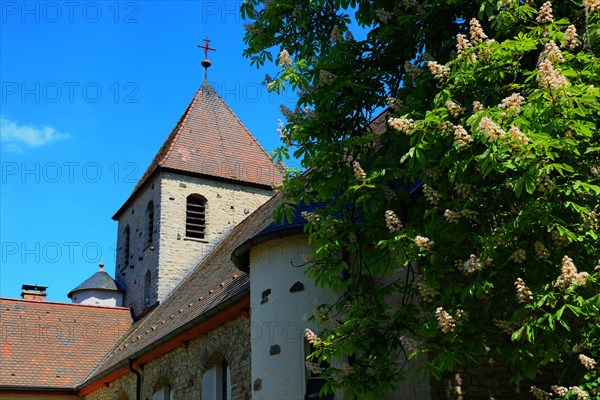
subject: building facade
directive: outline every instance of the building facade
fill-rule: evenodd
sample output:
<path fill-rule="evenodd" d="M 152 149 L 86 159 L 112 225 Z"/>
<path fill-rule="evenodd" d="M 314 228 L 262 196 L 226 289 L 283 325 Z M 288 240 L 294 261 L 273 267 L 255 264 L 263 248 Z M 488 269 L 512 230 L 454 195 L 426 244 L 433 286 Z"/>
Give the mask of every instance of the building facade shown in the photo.
<path fill-rule="evenodd" d="M 317 287 L 305 274 L 310 249 L 299 210 L 291 223 L 283 225 L 273 222 L 273 212 L 282 200 L 272 189 L 282 181 L 282 172 L 212 87 L 204 82 L 131 193 L 112 219 L 118 221 L 117 250 L 114 281 L 101 267 L 99 271 L 68 294 L 74 303 L 45 303 L 43 294 L 28 286 L 23 299 L 0 299 L 1 317 L 0 399 L 178 400 L 183 399 L 224 400 L 234 399 L 291 400 L 316 399 L 323 380 L 306 369 L 305 360 L 311 349 L 303 334 L 306 328 L 317 329 L 309 320 L 318 304 L 335 302 L 336 293 Z M 499 391 L 507 377 L 496 375 L 483 385 L 475 379 L 463 386 L 470 373 L 466 370 L 433 387 L 417 378 L 399 388 L 389 399 L 510 399 L 514 390 Z M 322 399 L 342 398 L 343 392 Z"/>

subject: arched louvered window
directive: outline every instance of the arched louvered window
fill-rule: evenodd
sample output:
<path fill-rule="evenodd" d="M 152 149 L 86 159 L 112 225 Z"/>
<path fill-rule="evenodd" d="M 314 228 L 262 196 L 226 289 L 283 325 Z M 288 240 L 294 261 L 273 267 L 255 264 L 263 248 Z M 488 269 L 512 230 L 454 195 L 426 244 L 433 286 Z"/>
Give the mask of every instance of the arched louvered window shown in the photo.
<path fill-rule="evenodd" d="M 128 224 L 125 228 L 124 233 L 124 266 L 125 268 L 129 266 L 130 256 L 130 228 Z"/>
<path fill-rule="evenodd" d="M 148 203 L 146 211 L 147 223 L 147 245 L 151 245 L 153 241 L 154 221 L 154 204 L 152 200 Z"/>
<path fill-rule="evenodd" d="M 189 196 L 188 195 L 186 209 L 186 237 L 201 239 L 205 239 L 206 223 L 206 199 L 200 195 L 194 194 Z"/>

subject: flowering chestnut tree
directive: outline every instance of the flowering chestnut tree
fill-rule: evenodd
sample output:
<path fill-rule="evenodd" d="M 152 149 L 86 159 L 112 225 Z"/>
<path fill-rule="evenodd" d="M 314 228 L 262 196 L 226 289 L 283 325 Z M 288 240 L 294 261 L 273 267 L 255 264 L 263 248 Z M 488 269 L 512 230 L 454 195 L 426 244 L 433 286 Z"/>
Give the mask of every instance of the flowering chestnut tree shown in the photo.
<path fill-rule="evenodd" d="M 348 397 L 378 398 L 411 376 L 406 361 L 419 357 L 426 360 L 423 372 L 439 379 L 444 373 L 490 361 L 513 370 L 512 383 L 525 385 L 533 398 L 587 399 L 600 397 L 600 252 L 600 61 L 600 1 L 594 0 L 563 2 L 476 0 L 472 1 L 246 0 L 241 11 L 247 20 L 246 55 L 258 66 L 275 60 L 281 71 L 266 84 L 276 92 L 288 85 L 300 91 L 296 110 L 281 108 L 286 121 L 279 127 L 284 146 L 274 154 L 281 159 L 293 153 L 307 171 L 290 170 L 280 190 L 286 201 L 277 214 L 286 219 L 300 201 L 315 204 L 314 211 L 303 213 L 314 250 L 309 276 L 340 294 L 338 302 L 324 305 L 314 312 L 322 331 L 306 335 L 316 350 L 307 362 L 310 369 L 328 379 L 323 391 L 342 389 Z"/>

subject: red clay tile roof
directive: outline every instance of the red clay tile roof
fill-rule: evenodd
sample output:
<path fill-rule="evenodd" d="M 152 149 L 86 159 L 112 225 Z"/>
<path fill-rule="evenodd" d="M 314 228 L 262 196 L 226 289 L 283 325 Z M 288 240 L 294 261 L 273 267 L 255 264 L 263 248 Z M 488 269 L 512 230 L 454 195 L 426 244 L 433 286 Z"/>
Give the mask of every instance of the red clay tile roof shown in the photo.
<path fill-rule="evenodd" d="M 269 188 L 280 183 L 283 177 L 282 171 L 229 107 L 211 86 L 205 82 L 200 88 L 170 134 L 167 138 L 130 195 L 130 200 L 145 183 L 149 177 L 159 169 L 173 170 L 179 172 L 245 183 Z M 112 218 L 116 220 L 129 202 L 129 199 Z"/>
<path fill-rule="evenodd" d="M 95 365 L 99 363 L 107 352 L 125 333 L 132 325 L 130 312 L 128 308 L 91 306 L 77 304 L 34 301 L 19 299 L 0 298 L 0 388 L 7 389 L 12 388 L 41 389 L 45 388 L 60 389 L 74 389 Z"/>
<path fill-rule="evenodd" d="M 279 196 L 275 196 L 230 231 L 192 271 L 147 317 L 137 322 L 133 330 L 123 337 L 107 355 L 100 365 L 94 370 L 80 387 L 86 386 L 115 370 L 126 365 L 129 359 L 134 359 L 146 353 L 175 334 L 189 329 L 202 321 L 204 317 L 218 310 L 219 307 L 249 295 L 249 276 L 236 268 L 231 259 L 234 249 L 261 231 L 273 221 L 273 211 L 279 203 Z"/>

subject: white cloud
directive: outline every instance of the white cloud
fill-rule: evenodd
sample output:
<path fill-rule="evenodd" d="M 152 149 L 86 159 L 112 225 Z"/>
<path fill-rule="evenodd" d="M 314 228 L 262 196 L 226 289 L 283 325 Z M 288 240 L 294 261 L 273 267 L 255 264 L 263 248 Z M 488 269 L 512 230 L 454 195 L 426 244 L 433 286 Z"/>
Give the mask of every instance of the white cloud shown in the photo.
<path fill-rule="evenodd" d="M 50 126 L 37 127 L 30 125 L 22 125 L 17 122 L 0 117 L 0 141 L 4 149 L 10 152 L 21 152 L 26 148 L 35 148 L 43 146 L 53 142 L 70 138 L 70 134 L 60 132 Z"/>

